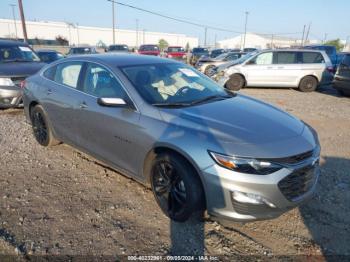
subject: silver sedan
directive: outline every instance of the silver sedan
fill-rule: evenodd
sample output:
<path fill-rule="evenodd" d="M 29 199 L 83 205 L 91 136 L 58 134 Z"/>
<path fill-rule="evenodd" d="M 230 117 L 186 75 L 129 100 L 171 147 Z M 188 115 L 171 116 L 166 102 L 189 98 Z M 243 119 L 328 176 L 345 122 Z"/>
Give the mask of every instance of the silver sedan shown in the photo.
<path fill-rule="evenodd" d="M 174 221 L 186 221 L 194 212 L 207 210 L 213 217 L 242 221 L 273 218 L 298 205 L 313 195 L 319 172 L 318 164 L 320 147 L 316 133 L 312 128 L 294 117 L 274 107 L 254 99 L 228 91 L 194 69 L 182 63 L 157 57 L 130 55 L 97 55 L 72 57 L 52 63 L 27 80 L 24 90 L 24 103 L 27 119 L 32 125 L 35 138 L 42 146 L 51 146 L 63 142 L 69 144 L 107 164 L 123 174 L 151 186 L 156 200 L 163 212 Z"/>

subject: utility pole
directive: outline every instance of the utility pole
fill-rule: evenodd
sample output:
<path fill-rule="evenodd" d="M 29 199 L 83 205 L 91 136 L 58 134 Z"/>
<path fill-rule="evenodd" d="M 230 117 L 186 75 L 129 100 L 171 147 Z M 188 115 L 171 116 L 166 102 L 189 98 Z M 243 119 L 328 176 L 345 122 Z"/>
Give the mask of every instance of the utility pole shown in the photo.
<path fill-rule="evenodd" d="M 113 29 L 113 44 L 115 44 L 115 4 L 113 0 L 112 1 L 112 15 L 113 19 L 112 17 Z"/>
<path fill-rule="evenodd" d="M 139 42 L 139 19 L 136 19 L 136 48 L 138 48 Z"/>
<path fill-rule="evenodd" d="M 15 11 L 15 6 L 17 5 L 13 4 L 10 4 L 11 8 L 12 6 L 13 21 L 14 21 L 15 33 L 16 40 L 18 40 L 17 26 L 16 22 Z"/>
<path fill-rule="evenodd" d="M 244 35 L 243 46 L 242 50 L 244 50 L 246 42 L 246 37 L 247 29 L 248 17 L 249 13 L 247 10 L 245 13 L 245 24 Z"/>
<path fill-rule="evenodd" d="M 305 39 L 305 43 L 307 43 L 310 31 L 311 26 L 311 22 L 310 21 L 308 28 Z"/>
<path fill-rule="evenodd" d="M 217 48 L 217 34 L 215 34 L 214 43 L 214 47 Z"/>
<path fill-rule="evenodd" d="M 204 47 L 208 46 L 207 45 L 207 27 L 203 28 L 205 29 L 204 34 L 205 32 L 204 37 Z"/>
<path fill-rule="evenodd" d="M 146 44 L 145 39 L 145 35 L 146 29 L 143 29 L 143 44 Z"/>
<path fill-rule="evenodd" d="M 273 35 L 272 33 L 271 38 L 271 49 L 273 49 L 274 33 Z"/>
<path fill-rule="evenodd" d="M 304 39 L 306 27 L 306 25 L 304 25 L 303 30 L 301 42 L 301 46 L 304 46 Z"/>
<path fill-rule="evenodd" d="M 328 33 L 325 33 L 325 34 L 324 38 L 323 43 L 325 43 L 327 39 Z"/>
<path fill-rule="evenodd" d="M 22 0 L 18 0 L 19 9 L 21 18 L 23 33 L 24 38 L 24 42 L 26 42 L 27 44 L 28 40 L 26 26 L 24 13 L 23 8 Z"/>

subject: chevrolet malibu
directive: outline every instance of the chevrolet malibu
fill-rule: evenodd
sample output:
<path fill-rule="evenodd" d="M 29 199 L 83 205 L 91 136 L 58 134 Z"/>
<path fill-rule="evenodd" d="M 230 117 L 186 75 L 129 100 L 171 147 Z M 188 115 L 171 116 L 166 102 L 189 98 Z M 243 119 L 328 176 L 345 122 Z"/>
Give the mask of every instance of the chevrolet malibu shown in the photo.
<path fill-rule="evenodd" d="M 292 116 L 270 105 L 246 96 L 228 91 L 194 69 L 182 63 L 158 57 L 130 55 L 106 55 L 78 56 L 60 60 L 49 65 L 26 81 L 24 89 L 24 101 L 26 117 L 32 126 L 34 137 L 41 146 L 52 146 L 61 142 L 66 143 L 90 155 L 121 173 L 149 186 L 161 210 L 170 218 L 176 221 L 185 221 L 195 213 L 207 210 L 208 214 L 219 219 L 230 219 L 236 221 L 248 221 L 274 218 L 304 202 L 312 196 L 318 179 L 320 147 L 316 133 L 311 127 Z"/>

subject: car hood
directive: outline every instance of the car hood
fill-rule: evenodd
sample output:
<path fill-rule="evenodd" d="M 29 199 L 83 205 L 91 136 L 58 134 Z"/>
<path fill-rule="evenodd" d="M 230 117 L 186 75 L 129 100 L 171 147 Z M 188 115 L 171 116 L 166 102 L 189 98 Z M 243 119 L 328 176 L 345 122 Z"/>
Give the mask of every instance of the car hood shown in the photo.
<path fill-rule="evenodd" d="M 34 74 L 39 71 L 42 67 L 46 65 L 46 63 L 38 62 L 12 62 L 10 63 L 0 63 L 0 76 L 6 76 L 10 77 L 15 76 L 29 76 Z"/>
<path fill-rule="evenodd" d="M 289 156 L 312 150 L 315 146 L 315 140 L 312 134 L 308 129 L 303 122 L 283 111 L 272 106 L 249 97 L 241 95 L 238 95 L 232 98 L 191 107 L 176 109 L 161 109 L 161 115 L 165 121 L 177 127 L 181 126 L 189 132 L 195 132 L 198 139 L 205 137 L 202 143 L 209 143 L 212 145 L 208 149 L 230 154 L 238 154 L 242 156 L 267 157 L 274 157 Z"/>

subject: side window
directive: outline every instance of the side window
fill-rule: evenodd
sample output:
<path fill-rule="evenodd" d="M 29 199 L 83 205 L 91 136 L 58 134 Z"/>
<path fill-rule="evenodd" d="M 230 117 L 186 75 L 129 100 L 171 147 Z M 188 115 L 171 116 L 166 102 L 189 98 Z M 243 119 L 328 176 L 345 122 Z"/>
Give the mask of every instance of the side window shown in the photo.
<path fill-rule="evenodd" d="M 341 60 L 341 64 L 348 66 L 350 66 L 350 55 L 345 55 L 342 61 Z"/>
<path fill-rule="evenodd" d="M 297 53 L 295 52 L 277 52 L 275 53 L 274 64 L 293 64 L 297 63 Z"/>
<path fill-rule="evenodd" d="M 126 95 L 124 89 L 114 76 L 108 70 L 101 66 L 93 63 L 89 63 L 86 70 L 83 87 L 82 91 L 88 94 L 92 95 L 96 97 L 117 98 L 121 98 L 126 99 Z"/>
<path fill-rule="evenodd" d="M 62 63 L 57 65 L 56 71 L 55 74 L 54 81 L 61 84 L 66 85 L 73 88 L 77 88 L 79 76 L 82 68 L 83 63 L 81 62 L 65 62 L 67 63 Z"/>
<path fill-rule="evenodd" d="M 43 74 L 44 76 L 45 77 L 50 80 L 54 80 L 55 77 L 56 67 L 57 66 L 53 66 L 45 70 Z"/>
<path fill-rule="evenodd" d="M 318 52 L 302 52 L 302 57 L 301 62 L 304 63 L 314 64 L 317 63 L 325 63 L 325 62 L 324 58 L 322 54 Z"/>
<path fill-rule="evenodd" d="M 252 63 L 250 64 L 263 65 L 268 65 L 272 64 L 273 60 L 273 53 L 271 52 L 267 52 L 265 53 L 260 54 L 250 62 Z"/>

